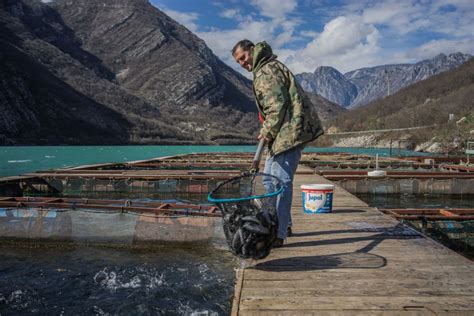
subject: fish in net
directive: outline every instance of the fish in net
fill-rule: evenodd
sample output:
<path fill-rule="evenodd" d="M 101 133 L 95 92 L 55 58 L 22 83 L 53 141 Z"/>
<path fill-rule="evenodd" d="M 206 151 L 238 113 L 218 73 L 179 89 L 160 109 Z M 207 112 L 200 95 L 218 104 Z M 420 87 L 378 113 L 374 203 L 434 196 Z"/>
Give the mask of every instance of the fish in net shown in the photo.
<path fill-rule="evenodd" d="M 208 200 L 218 206 L 223 215 L 223 228 L 228 245 L 231 251 L 236 255 L 242 258 L 260 259 L 265 257 L 270 253 L 273 243 L 277 239 L 278 223 L 278 219 L 275 206 L 275 199 L 283 190 L 282 181 L 273 175 L 257 172 L 249 172 L 228 180 L 217 186 L 208 196 Z"/>

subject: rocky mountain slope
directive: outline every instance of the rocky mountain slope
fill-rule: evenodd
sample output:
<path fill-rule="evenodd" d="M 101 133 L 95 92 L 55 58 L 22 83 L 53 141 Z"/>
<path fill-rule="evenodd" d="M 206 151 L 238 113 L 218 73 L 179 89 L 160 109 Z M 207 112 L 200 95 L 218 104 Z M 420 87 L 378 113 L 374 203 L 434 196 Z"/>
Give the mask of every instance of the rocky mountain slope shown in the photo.
<path fill-rule="evenodd" d="M 412 149 L 426 149 L 433 146 L 443 153 L 462 149 L 466 142 L 474 136 L 474 58 L 472 58 L 459 67 L 431 77 L 404 88 L 390 96 L 344 113 L 327 122 L 328 129 L 334 132 L 348 132 L 408 128 L 423 126 L 430 126 L 427 128 L 384 133 L 366 134 L 347 140 L 341 139 L 334 144 L 345 142 L 355 146 L 357 140 L 368 140 L 372 142 L 360 144 L 362 146 L 386 146 L 389 139 L 403 140 L 402 145 Z"/>
<path fill-rule="evenodd" d="M 457 67 L 467 61 L 472 56 L 468 54 L 457 53 L 447 55 L 441 54 L 432 59 L 421 61 L 415 64 L 407 64 L 387 65 L 368 68 L 363 68 L 342 74 L 332 67 L 318 67 L 314 73 L 303 73 L 296 76 L 306 91 L 317 93 L 331 101 L 348 108 L 357 107 L 392 94 L 407 86 L 429 77 Z"/>
<path fill-rule="evenodd" d="M 154 7 L 146 0 L 57 0 L 44 3 L 38 0 L 2 0 L 0 10 L 0 144 L 221 144 L 254 143 L 259 128 L 250 81 L 220 61 L 201 39 Z M 317 95 L 311 95 L 313 102 L 323 120 L 331 118 L 345 110 Z"/>
<path fill-rule="evenodd" d="M 113 144 L 127 141 L 130 123 L 123 115 L 111 108 L 103 105 L 79 92 L 63 81 L 59 79 L 43 65 L 24 52 L 21 48 L 3 40 L 5 35 L 10 36 L 14 39 L 13 35 L 2 32 L 0 36 L 0 43 L 2 47 L 0 51 L 0 144 L 27 143 L 66 143 L 73 144 L 78 142 L 93 143 L 95 139 L 101 139 L 105 142 Z"/>
<path fill-rule="evenodd" d="M 250 81 L 228 67 L 215 56 L 202 40 L 144 0 L 58 0 L 47 4 L 30 0 L 4 0 L 0 12 L 0 54 L 1 62 L 0 83 L 0 141 L 5 144 L 14 143 L 228 143 L 255 142 L 255 134 L 258 128 Z"/>
<path fill-rule="evenodd" d="M 327 120 L 336 118 L 339 115 L 348 111 L 347 109 L 327 100 L 319 95 L 312 93 L 306 92 L 314 106 L 317 106 L 317 113 L 324 126 Z"/>
<path fill-rule="evenodd" d="M 357 96 L 357 88 L 354 84 L 344 77 L 345 76 L 334 68 L 323 66 L 317 68 L 314 73 L 302 73 L 295 76 L 305 91 L 318 94 L 335 103 L 345 107 L 350 104 Z"/>

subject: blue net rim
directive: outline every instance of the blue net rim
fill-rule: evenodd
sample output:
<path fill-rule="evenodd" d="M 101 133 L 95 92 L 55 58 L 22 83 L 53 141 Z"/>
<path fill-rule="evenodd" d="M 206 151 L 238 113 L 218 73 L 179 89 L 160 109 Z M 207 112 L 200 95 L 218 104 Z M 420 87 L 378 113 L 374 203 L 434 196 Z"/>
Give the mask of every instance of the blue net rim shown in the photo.
<path fill-rule="evenodd" d="M 278 180 L 280 187 L 279 189 L 273 192 L 260 195 L 254 195 L 245 197 L 235 198 L 230 198 L 216 199 L 211 196 L 219 189 L 226 184 L 240 178 L 247 176 L 254 175 L 250 173 L 244 173 L 246 174 L 229 179 L 217 186 L 214 190 L 209 193 L 207 198 L 209 202 L 214 203 L 228 203 L 246 201 L 256 199 L 266 198 L 278 195 L 283 192 L 284 188 L 281 184 L 283 182 L 279 178 L 269 174 L 263 173 L 255 173 L 258 175 L 262 175 L 269 176 Z"/>

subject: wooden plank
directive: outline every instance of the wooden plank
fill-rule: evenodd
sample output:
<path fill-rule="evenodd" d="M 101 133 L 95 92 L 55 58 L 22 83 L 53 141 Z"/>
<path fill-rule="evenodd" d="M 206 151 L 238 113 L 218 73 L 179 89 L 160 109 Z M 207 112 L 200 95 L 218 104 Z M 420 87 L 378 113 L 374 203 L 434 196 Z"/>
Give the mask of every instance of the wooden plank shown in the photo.
<path fill-rule="evenodd" d="M 267 282 L 273 282 L 284 281 L 289 283 L 293 282 L 295 287 L 304 286 L 305 282 L 313 282 L 315 286 L 320 286 L 324 289 L 330 281 L 347 280 L 346 286 L 351 286 L 348 280 L 366 279 L 369 280 L 374 279 L 387 280 L 387 287 L 390 286 L 390 280 L 394 278 L 411 278 L 415 280 L 424 279 L 435 279 L 444 280 L 442 284 L 450 284 L 454 280 L 448 280 L 448 278 L 455 279 L 459 279 L 459 274 L 470 273 L 467 269 L 458 268 L 447 271 L 440 269 L 432 270 L 428 268 L 415 270 L 410 270 L 403 267 L 397 267 L 377 272 L 371 272 L 369 275 L 360 269 L 355 268 L 339 269 L 324 269 L 318 270 L 296 271 L 292 272 L 273 270 L 275 271 L 255 271 L 251 272 L 247 269 L 245 270 L 246 274 L 245 276 L 246 280 L 244 283 L 247 287 L 247 281 Z M 266 288 L 270 288 L 270 283 L 268 283 Z"/>
<path fill-rule="evenodd" d="M 236 281 L 233 300 L 232 305 L 231 315 L 233 316 L 238 315 L 241 297 L 242 286 L 244 279 L 244 273 L 245 269 L 237 269 L 236 274 Z"/>
<path fill-rule="evenodd" d="M 346 294 L 353 292 L 357 294 L 374 287 L 382 289 L 382 293 L 387 294 L 390 290 L 398 291 L 398 286 L 404 287 L 410 290 L 418 290 L 421 288 L 430 290 L 434 288 L 451 293 L 454 291 L 444 289 L 447 287 L 455 287 L 457 291 L 470 291 L 474 290 L 474 285 L 467 280 L 458 279 L 452 280 L 446 283 L 439 279 L 427 279 L 422 276 L 418 277 L 411 275 L 404 276 L 400 278 L 387 276 L 383 278 L 361 274 L 353 274 L 337 278 L 334 274 L 316 279 L 303 279 L 296 283 L 292 280 L 257 280 L 245 279 L 246 295 L 260 295 L 258 292 L 251 294 L 253 290 L 267 290 L 271 289 L 275 291 L 284 293 L 296 290 L 315 290 L 314 283 L 319 282 L 325 284 L 324 293 L 326 293 L 344 290 Z M 348 288 L 348 281 L 350 281 L 350 285 Z M 330 295 L 335 295 L 339 293 L 333 293 Z"/>
<path fill-rule="evenodd" d="M 241 295 L 241 300 L 251 299 L 255 297 L 261 298 L 284 297 L 293 297 L 297 292 L 299 297 L 307 297 L 309 301 L 314 297 L 323 296 L 342 296 L 365 297 L 373 297 L 375 288 L 382 293 L 381 297 L 398 296 L 409 296 L 413 297 L 424 296 L 436 296 L 440 297 L 447 296 L 471 296 L 474 290 L 474 288 L 464 284 L 449 284 L 450 287 L 456 287 L 455 291 L 451 289 L 443 290 L 443 284 L 432 284 L 421 282 L 387 282 L 383 284 L 377 284 L 372 280 L 367 280 L 367 282 L 355 282 L 352 284 L 353 279 L 348 279 L 343 286 L 334 286 L 332 282 L 327 282 L 325 289 L 319 288 L 315 289 L 314 285 L 305 287 L 293 287 L 279 288 L 272 284 L 267 284 L 267 288 L 250 288 L 245 291 L 245 295 Z M 348 282 L 352 283 L 348 287 Z M 262 296 L 262 291 L 266 294 Z"/>
<path fill-rule="evenodd" d="M 235 315 L 309 315 L 313 314 L 342 315 L 396 315 L 403 313 L 407 315 L 434 314 L 474 314 L 474 267 L 471 261 L 373 208 L 340 187 L 335 187 L 333 212 L 329 214 L 304 214 L 302 210 L 300 184 L 331 183 L 318 175 L 306 173 L 301 165 L 294 179 L 292 217 L 294 235 L 287 239 L 283 248 L 274 249 L 268 257 L 261 260 L 249 260 L 243 272 L 239 274 L 239 299 L 234 301 L 233 311 Z"/>
<path fill-rule="evenodd" d="M 290 297 L 286 296 L 270 297 L 247 297 L 241 299 L 240 310 L 252 310 L 257 311 L 261 309 L 277 311 L 284 310 L 310 310 L 314 311 L 356 309 L 377 310 L 403 310 L 408 307 L 415 306 L 419 306 L 434 311 L 472 311 L 474 296 L 436 296 L 432 295 L 418 296 L 386 296 L 382 295 L 374 296 L 346 296 L 341 293 L 341 296 L 327 296 L 323 295 L 317 296 L 306 296 L 300 295 L 296 292 Z"/>
<path fill-rule="evenodd" d="M 385 310 L 350 309 L 338 310 L 331 309 L 319 310 L 317 314 L 329 316 L 333 315 L 346 316 L 399 316 L 402 312 L 404 316 L 436 315 L 434 313 L 420 306 L 408 306 L 402 310 L 398 309 L 394 310 L 383 309 Z M 298 315 L 305 316 L 311 316 L 315 315 L 314 310 L 307 310 L 302 309 L 298 310 L 285 311 L 279 310 L 277 313 L 278 316 L 294 316 Z M 250 310 L 241 311 L 240 315 L 245 315 L 274 316 L 276 311 L 259 309 L 258 311 Z M 437 316 L 470 315 L 469 313 L 461 312 L 454 313 L 453 311 L 446 312 L 442 311 L 436 311 Z"/>

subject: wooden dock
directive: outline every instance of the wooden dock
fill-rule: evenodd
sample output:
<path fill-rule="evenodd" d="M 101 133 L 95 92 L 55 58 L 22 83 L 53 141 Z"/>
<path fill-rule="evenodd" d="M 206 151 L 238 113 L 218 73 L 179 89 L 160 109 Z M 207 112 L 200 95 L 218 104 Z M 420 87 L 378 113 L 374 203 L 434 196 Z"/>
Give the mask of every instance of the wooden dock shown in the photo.
<path fill-rule="evenodd" d="M 308 173 L 306 168 L 300 166 L 295 177 L 292 214 L 294 236 L 287 239 L 283 248 L 274 249 L 268 257 L 262 260 L 246 262 L 246 267 L 238 270 L 233 304 L 232 315 L 400 315 L 474 315 L 474 264 L 469 260 L 373 208 L 336 185 L 334 197 L 333 213 L 312 215 L 302 213 L 300 184 L 330 183 L 320 176 Z"/>

